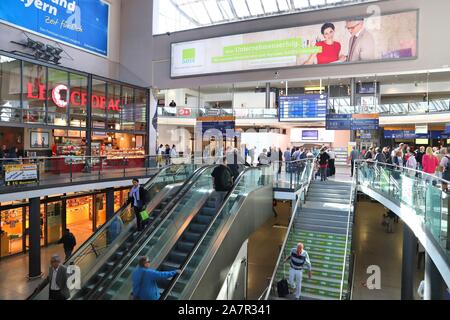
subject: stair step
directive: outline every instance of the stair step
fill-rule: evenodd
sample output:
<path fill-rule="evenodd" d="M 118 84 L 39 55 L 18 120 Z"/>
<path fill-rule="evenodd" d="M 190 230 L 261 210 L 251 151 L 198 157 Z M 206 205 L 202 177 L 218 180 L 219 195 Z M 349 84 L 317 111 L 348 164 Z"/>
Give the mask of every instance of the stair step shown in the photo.
<path fill-rule="evenodd" d="M 344 192 L 329 192 L 327 189 L 327 192 L 313 190 L 309 190 L 307 194 L 307 198 L 312 197 L 322 197 L 324 196 L 328 198 L 336 198 L 341 199 L 349 195 L 346 191 Z"/>
<path fill-rule="evenodd" d="M 301 217 L 294 222 L 294 223 L 297 228 L 303 224 L 311 225 L 324 226 L 338 227 L 340 228 L 347 229 L 347 225 L 348 225 L 347 221 L 336 221 L 324 219 L 322 219 L 319 217 L 309 218 L 311 217 Z"/>
<path fill-rule="evenodd" d="M 336 203 L 345 204 L 349 204 L 350 202 L 350 200 L 349 199 L 341 198 L 342 199 L 327 197 L 320 197 L 310 196 L 308 195 L 306 199 L 308 200 L 306 201 L 317 202 Z"/>
<path fill-rule="evenodd" d="M 330 233 L 316 232 L 305 230 L 299 230 L 295 232 L 297 234 L 304 237 L 308 238 L 319 239 L 330 240 L 337 241 L 341 241 L 345 242 L 346 241 L 346 237 L 345 235 Z"/>
<path fill-rule="evenodd" d="M 347 223 L 348 219 L 348 214 L 347 216 L 343 215 L 323 214 L 312 213 L 306 212 L 301 212 L 299 217 L 302 217 L 311 219 L 317 218 L 317 219 L 334 221 L 338 221 Z"/>
<path fill-rule="evenodd" d="M 320 247 L 334 249 L 332 248 L 343 249 L 345 248 L 345 242 L 341 241 L 323 240 L 318 240 L 304 237 L 296 235 L 290 235 L 288 239 L 288 241 L 292 241 L 296 243 L 301 242 L 305 245 L 319 246 Z"/>
<path fill-rule="evenodd" d="M 301 208 L 298 214 L 296 215 L 300 215 L 304 213 L 311 214 L 316 214 L 318 215 L 323 214 L 330 215 L 343 216 L 347 217 L 348 215 L 348 211 L 344 211 L 336 210 L 337 211 L 321 209 L 313 208 L 303 208 L 305 207 Z"/>

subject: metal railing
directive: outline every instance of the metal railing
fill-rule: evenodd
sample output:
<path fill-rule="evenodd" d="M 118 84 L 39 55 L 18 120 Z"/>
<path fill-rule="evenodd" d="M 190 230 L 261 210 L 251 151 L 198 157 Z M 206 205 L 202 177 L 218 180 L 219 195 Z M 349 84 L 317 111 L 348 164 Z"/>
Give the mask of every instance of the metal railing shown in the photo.
<path fill-rule="evenodd" d="M 281 263 L 284 263 L 284 261 L 282 262 L 283 256 L 288 240 L 290 234 L 293 229 L 296 214 L 298 210 L 301 205 L 302 200 L 299 196 L 297 201 L 292 212 L 292 214 L 286 233 L 283 243 L 281 247 L 279 256 L 278 257 L 277 262 L 274 269 L 264 300 L 268 300 L 268 299 L 273 288 L 273 284 L 275 280 L 277 271 Z M 300 193 L 307 192 L 308 188 L 313 176 L 314 169 L 311 166 L 311 170 L 307 173 L 309 173 L 307 179 L 300 189 Z M 313 162 L 311 159 L 307 159 L 311 161 L 308 165 L 313 166 Z M 306 171 L 306 166 L 305 169 Z"/>
<path fill-rule="evenodd" d="M 351 218 L 353 217 L 354 209 L 354 199 L 356 188 L 356 176 L 358 175 L 353 175 L 352 184 L 352 188 L 350 193 L 349 206 L 347 221 L 346 240 L 345 239 L 344 256 L 342 274 L 340 286 L 340 300 L 348 299 L 349 297 L 348 295 L 344 297 L 344 284 L 346 275 L 349 271 L 350 265 L 350 261 L 347 261 L 349 255 L 352 255 L 348 251 L 351 246 L 351 242 L 349 245 L 349 239 L 351 235 L 350 233 L 352 229 L 351 226 L 352 222 Z M 348 279 L 347 284 L 347 291 L 351 290 L 350 285 L 350 279 Z M 349 263 L 349 268 L 347 268 L 347 262 Z"/>

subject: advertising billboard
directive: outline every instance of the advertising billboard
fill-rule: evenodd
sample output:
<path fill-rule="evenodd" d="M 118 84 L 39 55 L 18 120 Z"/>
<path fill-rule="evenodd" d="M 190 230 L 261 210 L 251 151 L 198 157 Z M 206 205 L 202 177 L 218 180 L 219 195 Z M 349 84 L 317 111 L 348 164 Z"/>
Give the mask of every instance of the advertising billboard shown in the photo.
<path fill-rule="evenodd" d="M 293 67 L 312 65 L 343 64 L 416 58 L 417 44 L 418 10 L 405 12 L 389 14 L 375 17 L 351 17 L 344 21 L 324 21 L 319 24 L 235 35 L 176 43 L 171 44 L 171 77 L 176 77 L 272 68 Z"/>
<path fill-rule="evenodd" d="M 105 1 L 99 0 L 0 0 L 0 22 L 11 25 L 30 32 L 97 54 L 104 56 L 108 55 L 109 4 Z"/>

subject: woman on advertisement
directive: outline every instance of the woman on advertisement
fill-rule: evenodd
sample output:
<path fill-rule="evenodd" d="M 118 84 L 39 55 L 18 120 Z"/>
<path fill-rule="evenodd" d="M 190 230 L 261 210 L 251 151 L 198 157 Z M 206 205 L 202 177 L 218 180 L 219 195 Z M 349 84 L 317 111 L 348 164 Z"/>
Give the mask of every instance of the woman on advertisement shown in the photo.
<path fill-rule="evenodd" d="M 311 54 L 307 60 L 302 65 L 309 65 L 314 64 L 315 59 L 317 60 L 317 64 L 327 64 L 339 61 L 340 57 L 341 48 L 341 44 L 334 40 L 335 32 L 335 28 L 334 24 L 330 23 L 326 23 L 322 25 L 321 30 L 324 40 L 322 41 L 318 38 L 315 47 L 321 47 L 322 49 L 321 53 Z"/>

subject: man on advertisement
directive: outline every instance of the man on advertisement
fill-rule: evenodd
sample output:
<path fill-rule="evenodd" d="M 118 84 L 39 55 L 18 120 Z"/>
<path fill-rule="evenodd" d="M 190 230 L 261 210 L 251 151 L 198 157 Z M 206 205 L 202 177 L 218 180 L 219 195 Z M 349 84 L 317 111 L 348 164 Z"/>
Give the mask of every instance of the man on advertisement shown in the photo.
<path fill-rule="evenodd" d="M 349 43 L 349 47 L 347 56 L 341 56 L 340 60 L 344 62 L 351 62 L 367 60 L 372 60 L 376 59 L 375 54 L 375 43 L 373 35 L 366 29 L 364 23 L 364 19 L 348 20 L 345 26 L 351 36 Z"/>

